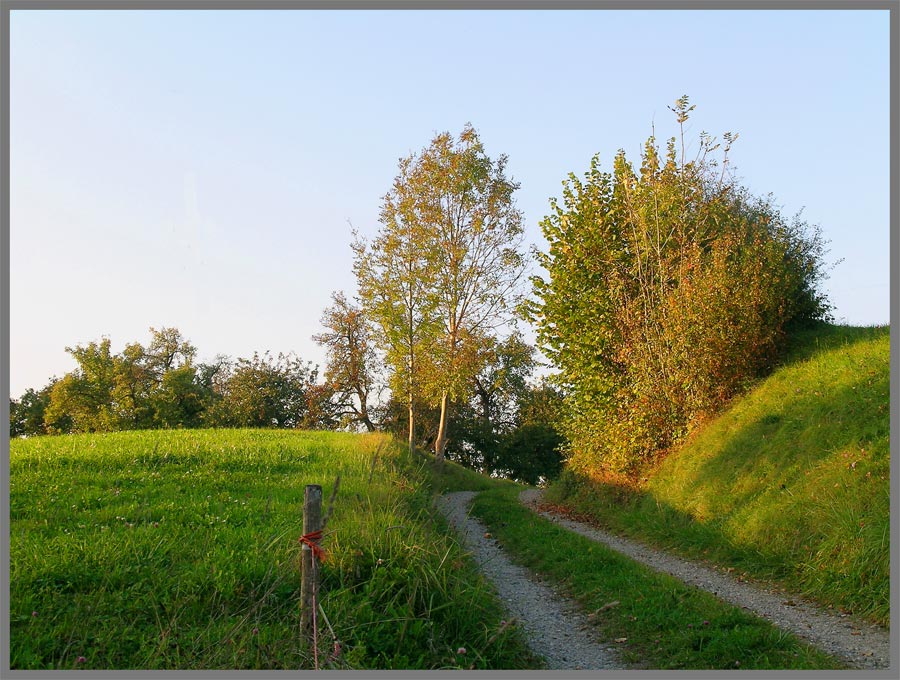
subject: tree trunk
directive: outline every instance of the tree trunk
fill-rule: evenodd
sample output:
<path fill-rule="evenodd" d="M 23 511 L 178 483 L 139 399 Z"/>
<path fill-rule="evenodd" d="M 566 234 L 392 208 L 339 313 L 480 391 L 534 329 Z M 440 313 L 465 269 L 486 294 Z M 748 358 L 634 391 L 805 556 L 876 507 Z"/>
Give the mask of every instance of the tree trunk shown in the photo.
<path fill-rule="evenodd" d="M 415 449 L 414 438 L 414 409 L 412 396 L 410 395 L 408 404 L 409 426 L 409 433 L 408 444 L 410 453 L 414 453 Z"/>
<path fill-rule="evenodd" d="M 476 377 L 474 381 L 477 395 L 481 408 L 481 417 L 484 423 L 489 426 L 491 419 L 491 396 L 480 380 Z"/>
<path fill-rule="evenodd" d="M 371 420 L 368 413 L 366 394 L 360 390 L 356 392 L 360 402 L 360 406 L 358 418 L 361 423 L 365 426 L 368 432 L 374 432 L 376 429 L 374 424 Z"/>
<path fill-rule="evenodd" d="M 447 435 L 448 397 L 448 392 L 443 392 L 441 399 L 441 411 L 439 428 L 435 443 L 435 457 L 437 461 L 443 461 L 447 440 Z"/>

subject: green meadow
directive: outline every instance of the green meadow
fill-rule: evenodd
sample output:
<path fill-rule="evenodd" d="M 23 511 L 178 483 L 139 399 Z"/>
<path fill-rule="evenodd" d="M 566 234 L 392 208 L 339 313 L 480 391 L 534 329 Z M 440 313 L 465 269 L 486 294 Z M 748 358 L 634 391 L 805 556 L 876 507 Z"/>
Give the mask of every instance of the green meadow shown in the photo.
<path fill-rule="evenodd" d="M 268 430 L 170 430 L 40 437 L 10 442 L 10 664 L 12 669 L 312 669 L 315 659 L 299 645 L 299 562 L 304 486 L 322 484 L 327 507 L 338 474 L 340 481 L 323 542 L 328 554 L 321 571 L 318 661 L 321 668 L 534 668 L 541 663 L 527 651 L 519 628 L 501 625 L 502 614 L 493 594 L 432 509 L 427 464 L 411 460 L 388 436 Z"/>

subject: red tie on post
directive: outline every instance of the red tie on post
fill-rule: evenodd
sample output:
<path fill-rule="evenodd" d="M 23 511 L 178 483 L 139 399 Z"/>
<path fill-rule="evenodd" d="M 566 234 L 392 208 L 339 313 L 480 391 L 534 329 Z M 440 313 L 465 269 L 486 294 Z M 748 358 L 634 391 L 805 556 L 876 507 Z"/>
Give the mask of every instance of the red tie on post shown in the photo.
<path fill-rule="evenodd" d="M 325 551 L 319 543 L 322 537 L 322 530 L 318 530 L 302 535 L 298 540 L 298 542 L 304 545 L 308 545 L 312 551 L 313 557 L 322 562 L 326 561 L 327 555 Z"/>

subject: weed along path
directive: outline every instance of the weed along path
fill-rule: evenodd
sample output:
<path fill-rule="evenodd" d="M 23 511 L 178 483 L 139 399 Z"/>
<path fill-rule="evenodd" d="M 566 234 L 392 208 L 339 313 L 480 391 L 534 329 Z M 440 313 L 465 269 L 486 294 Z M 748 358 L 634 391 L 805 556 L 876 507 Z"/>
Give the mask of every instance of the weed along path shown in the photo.
<path fill-rule="evenodd" d="M 563 527 L 603 544 L 659 571 L 667 573 L 687 583 L 712 593 L 722 600 L 741 607 L 805 639 L 822 650 L 840 658 L 852 667 L 863 669 L 889 668 L 890 662 L 890 640 L 888 631 L 877 625 L 866 623 L 819 608 L 791 595 L 768 591 L 696 563 L 688 561 L 545 510 L 540 507 L 540 489 L 525 489 L 519 496 L 520 501 L 544 517 Z"/>
<path fill-rule="evenodd" d="M 445 494 L 437 499 L 437 505 L 457 531 L 486 576 L 494 585 L 510 616 L 518 620 L 526 632 L 531 649 L 545 658 L 548 669 L 590 670 L 623 668 L 622 664 L 618 663 L 612 649 L 596 640 L 590 633 L 591 625 L 574 603 L 569 602 L 547 586 L 535 581 L 526 569 L 512 563 L 491 538 L 484 526 L 469 516 L 468 507 L 477 492 L 461 491 Z"/>

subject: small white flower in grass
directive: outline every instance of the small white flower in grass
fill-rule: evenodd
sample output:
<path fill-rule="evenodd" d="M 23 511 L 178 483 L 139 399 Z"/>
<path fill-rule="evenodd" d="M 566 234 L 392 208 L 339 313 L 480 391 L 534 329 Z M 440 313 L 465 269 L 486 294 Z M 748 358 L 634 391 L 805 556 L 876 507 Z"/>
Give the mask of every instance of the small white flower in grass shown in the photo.
<path fill-rule="evenodd" d="M 466 649 L 465 647 L 459 647 L 457 650 L 457 654 L 460 655 L 465 655 L 467 650 Z"/>

